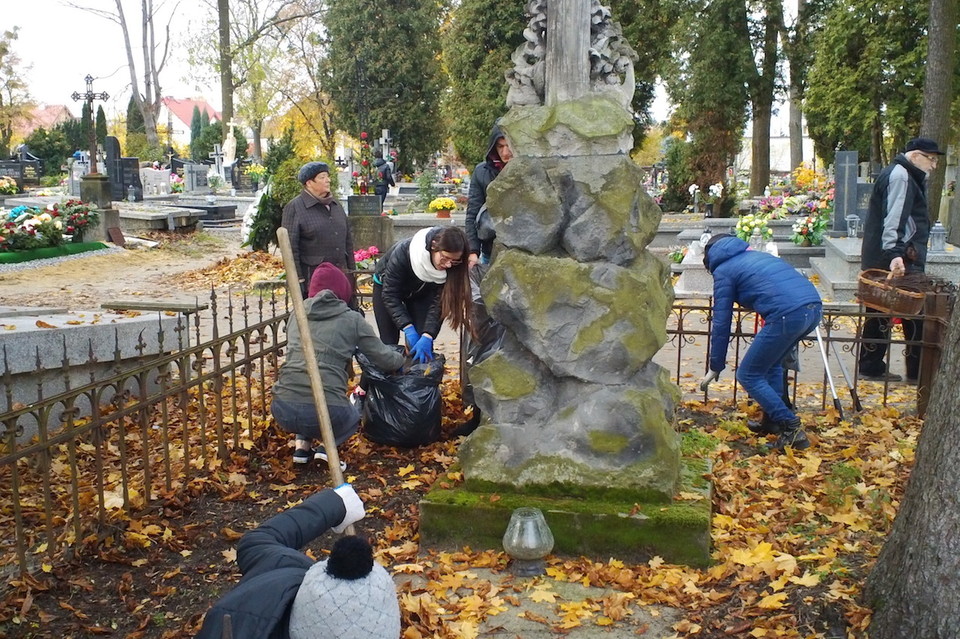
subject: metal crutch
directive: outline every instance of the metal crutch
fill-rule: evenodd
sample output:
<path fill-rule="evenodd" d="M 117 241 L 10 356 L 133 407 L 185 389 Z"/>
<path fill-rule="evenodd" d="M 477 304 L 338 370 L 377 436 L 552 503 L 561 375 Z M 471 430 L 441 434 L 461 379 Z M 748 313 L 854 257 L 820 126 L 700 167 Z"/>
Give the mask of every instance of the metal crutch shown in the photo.
<path fill-rule="evenodd" d="M 844 420 L 843 411 L 832 377 L 824 344 L 820 333 L 819 326 L 815 326 L 815 332 L 822 358 L 826 375 L 828 379 L 833 399 L 834 406 L 837 411 L 840 420 Z"/>

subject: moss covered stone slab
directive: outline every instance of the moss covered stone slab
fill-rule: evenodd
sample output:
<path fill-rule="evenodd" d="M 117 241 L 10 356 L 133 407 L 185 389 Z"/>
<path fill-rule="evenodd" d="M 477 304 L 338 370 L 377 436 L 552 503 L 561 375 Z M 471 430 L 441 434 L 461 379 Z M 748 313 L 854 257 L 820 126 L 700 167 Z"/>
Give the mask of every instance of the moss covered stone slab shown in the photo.
<path fill-rule="evenodd" d="M 704 567 L 710 563 L 711 498 L 712 486 L 706 479 L 710 465 L 702 459 L 683 458 L 681 494 L 701 497 L 663 502 L 645 502 L 626 499 L 606 500 L 601 494 L 592 499 L 536 497 L 519 493 L 503 492 L 492 493 L 472 491 L 443 475 L 420 502 L 420 542 L 422 547 L 449 550 L 468 546 L 475 550 L 501 550 L 503 536 L 512 511 L 522 505 L 541 509 L 555 538 L 554 555 L 585 556 L 605 561 L 612 557 L 629 562 L 644 562 L 657 555 L 669 562 Z"/>

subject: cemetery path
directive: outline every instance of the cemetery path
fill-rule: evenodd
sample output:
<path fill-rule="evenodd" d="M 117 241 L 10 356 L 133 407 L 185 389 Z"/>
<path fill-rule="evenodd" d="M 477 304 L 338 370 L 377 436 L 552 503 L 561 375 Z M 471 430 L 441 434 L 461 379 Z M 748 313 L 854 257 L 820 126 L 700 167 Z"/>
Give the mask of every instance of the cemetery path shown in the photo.
<path fill-rule="evenodd" d="M 85 257 L 81 255 L 66 261 L 0 274 L 0 304 L 6 306 L 65 307 L 71 310 L 96 310 L 103 303 L 120 299 L 141 298 L 147 300 L 193 299 L 198 293 L 204 298 L 204 291 L 209 291 L 209 283 L 201 279 L 191 281 L 176 276 L 213 265 L 225 257 L 232 257 L 242 251 L 239 231 L 234 229 L 227 233 L 200 232 L 186 236 L 158 233 L 151 236 L 159 245 L 151 249 L 132 249 L 117 253 L 102 254 Z"/>

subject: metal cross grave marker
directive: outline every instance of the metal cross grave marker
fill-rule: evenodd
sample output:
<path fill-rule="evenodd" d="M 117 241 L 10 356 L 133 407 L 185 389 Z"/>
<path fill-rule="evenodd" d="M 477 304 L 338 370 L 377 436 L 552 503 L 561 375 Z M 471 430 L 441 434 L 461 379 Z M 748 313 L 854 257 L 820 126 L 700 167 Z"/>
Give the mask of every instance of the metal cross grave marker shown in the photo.
<path fill-rule="evenodd" d="M 74 101 L 84 100 L 88 105 L 91 116 L 91 124 L 88 138 L 90 163 L 90 174 L 97 174 L 97 150 L 95 126 L 93 126 L 93 111 L 92 107 L 94 100 L 106 101 L 110 96 L 105 92 L 101 92 L 97 93 L 93 92 L 92 84 L 94 79 L 89 73 L 85 78 L 86 86 L 86 91 L 82 93 L 75 91 L 71 96 Z"/>

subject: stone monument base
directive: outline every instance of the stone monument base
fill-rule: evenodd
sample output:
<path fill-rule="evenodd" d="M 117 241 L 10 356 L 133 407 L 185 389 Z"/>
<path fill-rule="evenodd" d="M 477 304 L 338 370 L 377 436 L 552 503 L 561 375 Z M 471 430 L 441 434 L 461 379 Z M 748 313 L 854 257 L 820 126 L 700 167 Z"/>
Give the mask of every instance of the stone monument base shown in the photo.
<path fill-rule="evenodd" d="M 480 492 L 442 477 L 420 502 L 420 542 L 422 547 L 452 549 L 468 546 L 474 549 L 501 549 L 503 536 L 513 510 L 522 506 L 539 508 L 544 514 L 555 540 L 553 554 L 591 557 L 604 562 L 611 557 L 631 562 L 644 562 L 657 555 L 671 563 L 705 567 L 710 564 L 712 486 L 705 478 L 710 473 L 709 460 L 681 457 L 680 494 L 701 497 L 656 503 L 627 500 L 611 501 L 599 490 L 595 498 L 547 497 L 501 491 L 494 493 Z M 460 468 L 452 467 L 449 474 L 457 472 Z"/>

